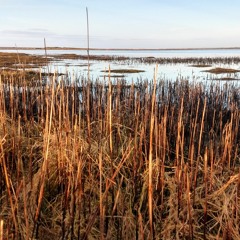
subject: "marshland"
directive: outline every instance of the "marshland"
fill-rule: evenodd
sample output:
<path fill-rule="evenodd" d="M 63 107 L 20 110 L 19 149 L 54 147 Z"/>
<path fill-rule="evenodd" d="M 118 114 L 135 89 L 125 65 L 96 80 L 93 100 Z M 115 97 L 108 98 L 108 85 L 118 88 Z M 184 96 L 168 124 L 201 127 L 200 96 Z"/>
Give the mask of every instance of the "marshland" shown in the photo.
<path fill-rule="evenodd" d="M 239 71 L 240 57 L 229 54 L 218 56 L 193 55 L 181 57 L 176 54 L 172 56 L 154 55 L 154 52 L 132 56 L 125 54 L 91 54 L 88 61 L 88 56 L 71 51 L 62 53 L 52 52 L 37 54 L 22 52 L 4 52 L 0 53 L 0 213 L 0 239 L 176 239 L 240 239 L 240 133 L 239 128 L 240 118 Z"/>

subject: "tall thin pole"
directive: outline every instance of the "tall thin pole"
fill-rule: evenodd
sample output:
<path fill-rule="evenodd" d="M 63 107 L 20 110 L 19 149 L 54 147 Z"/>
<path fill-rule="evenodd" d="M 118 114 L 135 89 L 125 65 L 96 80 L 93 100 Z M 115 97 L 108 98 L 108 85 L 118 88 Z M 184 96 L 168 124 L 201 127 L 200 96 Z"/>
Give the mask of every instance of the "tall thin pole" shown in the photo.
<path fill-rule="evenodd" d="M 87 47 L 88 61 L 88 81 L 89 79 L 90 70 L 89 57 L 89 24 L 88 13 L 88 9 L 86 6 L 86 10 L 87 22 Z"/>
<path fill-rule="evenodd" d="M 88 140 L 90 144 L 91 131 L 91 127 L 90 120 L 91 122 L 90 113 L 90 71 L 89 54 L 89 29 L 88 12 L 88 8 L 86 7 L 87 24 L 87 46 L 88 62 L 88 74 L 87 91 L 87 118 L 88 134 Z"/>
<path fill-rule="evenodd" d="M 47 51 L 46 39 L 44 37 L 44 43 L 45 57 L 46 62 L 48 77 L 50 76 L 49 72 L 50 74 L 48 62 Z"/>

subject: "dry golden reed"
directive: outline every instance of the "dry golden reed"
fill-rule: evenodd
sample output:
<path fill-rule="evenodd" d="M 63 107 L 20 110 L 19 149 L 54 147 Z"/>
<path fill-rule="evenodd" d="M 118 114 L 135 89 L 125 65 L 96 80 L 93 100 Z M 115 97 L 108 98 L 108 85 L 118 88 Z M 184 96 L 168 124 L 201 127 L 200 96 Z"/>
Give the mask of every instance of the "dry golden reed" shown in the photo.
<path fill-rule="evenodd" d="M 0 239 L 239 239 L 240 187 L 239 134 L 240 107 L 239 88 L 233 85 L 192 83 L 185 80 L 167 81 L 157 80 L 156 75 L 153 80 L 137 81 L 129 85 L 124 80 L 118 79 L 105 82 L 89 80 L 81 77 L 74 79 L 64 77 L 50 76 L 46 79 L 41 75 L 32 81 L 26 81 L 24 75 L 18 76 L 1 75 L 0 84 Z"/>

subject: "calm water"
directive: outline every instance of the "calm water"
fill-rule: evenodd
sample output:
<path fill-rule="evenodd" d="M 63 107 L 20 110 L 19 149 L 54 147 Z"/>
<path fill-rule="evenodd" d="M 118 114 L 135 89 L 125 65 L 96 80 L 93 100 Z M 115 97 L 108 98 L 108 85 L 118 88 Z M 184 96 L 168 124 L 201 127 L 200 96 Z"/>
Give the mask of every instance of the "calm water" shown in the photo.
<path fill-rule="evenodd" d="M 116 55 L 120 56 L 139 57 L 167 57 L 171 58 L 200 57 L 240 57 L 240 49 L 195 49 L 193 50 L 92 50 L 91 49 L 90 54 L 95 55 Z M 64 53 L 73 54 L 86 55 L 88 51 L 84 50 L 48 50 L 48 55 L 55 54 L 66 54 Z M 46 51 L 42 50 L 19 50 L 17 51 L 21 53 L 21 52 L 31 54 L 40 54 L 44 55 Z M 16 52 L 16 50 L 0 50 L 2 52 Z"/>
<path fill-rule="evenodd" d="M 240 57 L 240 49 L 230 49 L 228 50 L 151 50 L 125 51 L 121 50 L 107 51 L 91 51 L 90 54 L 95 55 L 109 55 L 133 57 L 142 58 L 140 57 L 173 58 L 186 58 L 209 57 L 207 58 L 216 57 Z M 159 64 L 157 74 L 158 79 L 170 80 L 183 79 L 187 79 L 191 81 L 208 81 L 211 79 L 230 77 L 240 79 L 240 74 L 224 74 L 216 75 L 203 72 L 206 70 L 216 67 L 222 67 L 240 69 L 240 66 L 235 64 L 215 64 L 210 67 L 202 68 L 191 67 L 189 64 L 184 64 Z M 104 79 L 104 73 L 100 71 L 110 68 L 111 69 L 138 69 L 146 71 L 142 73 L 125 74 L 125 79 L 130 82 L 139 79 L 146 79 L 151 80 L 154 76 L 154 69 L 156 68 L 156 64 L 144 64 L 132 61 L 123 62 L 95 61 L 90 61 L 91 65 L 90 70 L 90 75 L 92 79 L 97 79 L 95 78 Z M 54 68 L 63 73 L 66 70 L 65 65 L 67 62 L 69 71 L 73 70 L 77 74 L 87 76 L 88 68 L 84 66 L 87 62 L 83 60 L 65 60 L 63 64 L 57 62 L 57 68 Z M 84 55 L 87 51 L 59 51 L 58 54 L 67 53 L 72 53 Z M 56 54 L 57 52 L 52 51 L 48 54 Z"/>
<path fill-rule="evenodd" d="M 139 57 L 137 58 L 145 57 L 168 58 L 190 58 L 205 57 L 209 58 L 218 57 L 240 57 L 240 49 L 214 49 L 210 50 L 113 50 L 110 51 L 100 50 L 89 51 L 91 55 L 105 55 L 133 57 Z M 240 66 L 236 64 L 226 64 L 222 63 L 213 65 L 211 67 L 201 68 L 192 67 L 188 64 L 162 64 L 158 65 L 158 70 L 157 75 L 158 79 L 172 80 L 179 79 L 187 79 L 191 81 L 208 81 L 212 79 L 219 79 L 227 77 L 233 77 L 240 80 L 240 74 L 224 74 L 216 75 L 203 72 L 206 70 L 216 67 L 225 67 L 240 70 Z M 146 71 L 142 73 L 124 74 L 125 79 L 130 82 L 139 79 L 146 79 L 150 80 L 153 79 L 154 73 L 154 69 L 156 68 L 156 64 L 144 64 L 134 61 L 123 61 L 119 62 L 113 61 L 90 61 L 90 76 L 93 80 L 97 78 L 104 79 L 104 74 L 101 70 L 112 69 L 137 69 Z M 67 60 L 69 59 L 58 62 L 53 62 L 50 67 L 50 70 L 64 73 L 69 72 L 77 76 L 88 76 L 87 60 Z M 57 54 L 72 54 L 85 55 L 88 53 L 83 50 L 52 50 L 47 52 L 48 55 Z M 39 55 L 43 55 L 46 53 L 42 50 L 20 50 L 17 52 Z M 14 50 L 6 52 L 16 52 Z"/>

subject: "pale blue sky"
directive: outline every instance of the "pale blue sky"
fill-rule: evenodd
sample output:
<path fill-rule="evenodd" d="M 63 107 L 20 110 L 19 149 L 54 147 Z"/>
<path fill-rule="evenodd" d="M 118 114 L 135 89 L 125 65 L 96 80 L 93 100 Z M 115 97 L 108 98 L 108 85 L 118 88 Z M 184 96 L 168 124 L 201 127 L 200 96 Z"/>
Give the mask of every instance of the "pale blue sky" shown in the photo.
<path fill-rule="evenodd" d="M 0 46 L 20 46 L 42 47 L 45 37 L 48 46 L 71 47 L 86 47 L 86 8 L 88 6 L 90 30 L 90 47 L 105 48 L 174 48 L 209 47 L 240 47 L 240 29 L 239 25 L 240 21 L 240 0 L 121 0 L 117 1 L 113 0 L 7 0 L 0 0 Z"/>

